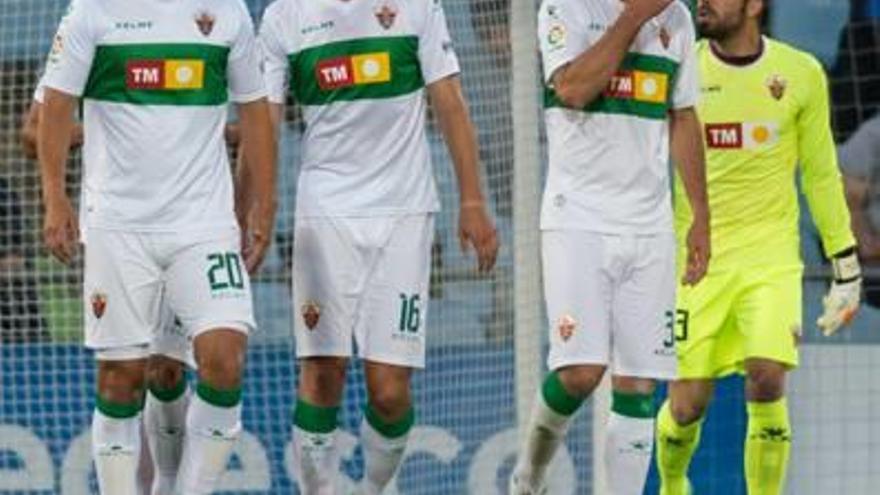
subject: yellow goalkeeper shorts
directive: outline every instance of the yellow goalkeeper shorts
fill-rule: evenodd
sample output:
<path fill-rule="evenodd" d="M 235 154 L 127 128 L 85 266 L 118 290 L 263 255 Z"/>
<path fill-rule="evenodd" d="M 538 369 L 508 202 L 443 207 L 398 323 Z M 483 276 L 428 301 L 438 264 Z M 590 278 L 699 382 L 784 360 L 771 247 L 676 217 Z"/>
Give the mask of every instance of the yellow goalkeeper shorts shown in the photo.
<path fill-rule="evenodd" d="M 797 346 L 801 331 L 802 309 L 802 267 L 789 265 L 780 267 L 754 267 L 710 273 L 697 286 L 679 286 L 675 324 L 676 350 L 679 366 L 679 379 L 701 379 L 721 377 L 736 372 L 743 373 L 745 359 L 762 358 L 782 363 L 791 369 L 799 364 Z"/>

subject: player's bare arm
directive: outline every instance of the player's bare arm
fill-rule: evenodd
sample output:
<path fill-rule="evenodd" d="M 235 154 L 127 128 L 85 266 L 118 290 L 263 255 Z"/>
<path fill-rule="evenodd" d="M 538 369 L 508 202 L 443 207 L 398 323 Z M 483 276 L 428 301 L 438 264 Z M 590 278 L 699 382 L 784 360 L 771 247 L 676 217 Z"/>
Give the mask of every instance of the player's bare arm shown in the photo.
<path fill-rule="evenodd" d="M 869 201 L 870 184 L 867 178 L 846 175 L 844 179 L 847 202 L 852 218 L 852 228 L 857 240 L 859 257 L 865 261 L 875 261 L 880 260 L 880 237 L 871 225 L 866 209 Z"/>
<path fill-rule="evenodd" d="M 20 132 L 20 137 L 22 149 L 25 156 L 30 159 L 37 159 L 37 139 L 42 103 L 34 101 L 29 107 L 25 115 Z M 72 132 L 70 144 L 72 150 L 82 145 L 83 139 L 82 125 L 77 122 L 75 122 L 72 128 Z"/>
<path fill-rule="evenodd" d="M 622 62 L 635 37 L 644 23 L 664 10 L 674 0 L 630 0 L 625 2 L 624 11 L 617 20 L 594 45 L 582 53 L 569 64 L 557 70 L 554 74 L 552 80 L 556 95 L 570 108 L 582 108 L 594 99 L 604 90 Z"/>
<path fill-rule="evenodd" d="M 37 153 L 40 165 L 43 201 L 45 209 L 44 228 L 44 241 L 51 254 L 64 263 L 70 263 L 77 249 L 79 230 L 76 214 L 65 189 L 65 168 L 72 140 L 74 123 L 72 118 L 77 102 L 75 97 L 47 87 L 41 116 L 39 120 L 37 135 Z"/>
<path fill-rule="evenodd" d="M 458 180 L 460 205 L 459 236 L 463 250 L 467 250 L 469 245 L 475 249 L 478 259 L 478 269 L 483 272 L 491 270 L 496 260 L 498 245 L 495 227 L 487 212 L 480 181 L 478 152 L 475 133 L 462 92 L 460 81 L 457 76 L 450 76 L 437 81 L 427 87 L 428 93 L 447 144 L 455 169 Z"/>
<path fill-rule="evenodd" d="M 30 159 L 36 159 L 37 155 L 37 129 L 41 104 L 34 102 L 29 107 L 23 120 L 20 132 L 20 142 L 24 155 Z"/>
<path fill-rule="evenodd" d="M 709 212 L 706 187 L 705 157 L 701 132 L 701 124 L 693 107 L 670 111 L 670 129 L 671 153 L 685 188 L 693 214 L 693 219 L 687 238 L 687 264 L 682 283 L 693 285 L 699 282 L 706 273 L 711 253 L 710 239 Z"/>
<path fill-rule="evenodd" d="M 243 158 L 240 162 L 238 171 L 236 208 L 239 212 L 239 219 L 244 239 L 242 248 L 246 267 L 251 274 L 258 269 L 271 242 L 276 206 L 275 181 L 276 142 L 267 102 L 265 98 L 239 105 L 239 129 Z"/>

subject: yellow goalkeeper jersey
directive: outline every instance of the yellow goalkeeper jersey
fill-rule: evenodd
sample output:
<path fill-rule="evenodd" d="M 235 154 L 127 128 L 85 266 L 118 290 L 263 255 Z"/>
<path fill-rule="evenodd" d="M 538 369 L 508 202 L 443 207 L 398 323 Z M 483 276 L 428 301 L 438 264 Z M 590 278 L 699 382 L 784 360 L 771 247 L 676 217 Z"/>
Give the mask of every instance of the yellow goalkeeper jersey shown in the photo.
<path fill-rule="evenodd" d="M 701 83 L 701 96 L 698 113 L 703 126 L 706 149 L 708 194 L 711 218 L 712 257 L 709 269 L 716 270 L 758 265 L 801 265 L 798 226 L 799 211 L 796 184 L 796 172 L 799 167 L 802 187 L 826 253 L 831 255 L 855 244 L 831 131 L 827 83 L 824 72 L 818 61 L 810 55 L 780 42 L 764 38 L 762 55 L 749 65 L 733 65 L 720 59 L 705 40 L 698 44 L 698 60 Z M 675 186 L 675 224 L 682 252 L 692 213 L 678 177 Z"/>

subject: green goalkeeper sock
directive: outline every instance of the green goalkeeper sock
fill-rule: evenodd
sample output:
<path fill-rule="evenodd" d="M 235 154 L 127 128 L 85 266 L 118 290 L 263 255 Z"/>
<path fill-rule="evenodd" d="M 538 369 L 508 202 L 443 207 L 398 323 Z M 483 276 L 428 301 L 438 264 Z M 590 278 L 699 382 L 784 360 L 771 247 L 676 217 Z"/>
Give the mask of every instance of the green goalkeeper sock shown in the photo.
<path fill-rule="evenodd" d="M 661 481 L 660 495 L 689 495 L 689 482 L 687 478 L 688 467 L 699 443 L 702 423 L 702 418 L 689 425 L 681 426 L 676 422 L 671 413 L 669 400 L 667 399 L 662 406 L 657 416 L 656 430 L 657 443 L 656 447 L 657 466 Z"/>
<path fill-rule="evenodd" d="M 755 402 L 747 402 L 748 422 L 747 438 L 745 444 L 745 471 L 748 491 L 749 495 L 778 495 L 782 493 L 788 464 L 791 442 L 791 432 L 786 399 L 782 398 L 774 402 L 763 403 Z"/>

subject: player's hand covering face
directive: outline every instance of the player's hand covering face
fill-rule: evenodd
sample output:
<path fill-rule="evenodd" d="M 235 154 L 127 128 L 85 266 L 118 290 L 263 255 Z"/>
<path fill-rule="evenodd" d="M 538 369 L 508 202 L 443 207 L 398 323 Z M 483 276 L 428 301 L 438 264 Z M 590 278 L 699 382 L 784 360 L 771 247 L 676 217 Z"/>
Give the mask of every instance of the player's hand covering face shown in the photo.
<path fill-rule="evenodd" d="M 817 319 L 817 324 L 824 335 L 829 336 L 834 334 L 841 326 L 849 324 L 855 316 L 858 310 L 861 297 L 862 279 L 860 266 L 854 249 L 846 250 L 845 254 L 836 256 L 832 260 L 834 279 L 827 294 L 823 299 L 824 313 Z"/>
<path fill-rule="evenodd" d="M 628 0 L 626 7 L 641 23 L 658 15 L 664 11 L 674 0 Z"/>
<path fill-rule="evenodd" d="M 498 249 L 498 245 L 495 228 L 482 203 L 470 205 L 462 205 L 459 220 L 459 237 L 462 249 L 465 253 L 472 245 L 477 255 L 479 272 L 487 272 L 491 270 L 495 263 Z"/>
<path fill-rule="evenodd" d="M 709 221 L 705 219 L 695 218 L 690 228 L 687 239 L 687 263 L 685 272 L 682 282 L 686 285 L 695 285 L 705 276 L 711 254 Z"/>

